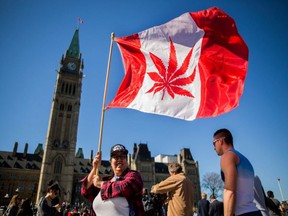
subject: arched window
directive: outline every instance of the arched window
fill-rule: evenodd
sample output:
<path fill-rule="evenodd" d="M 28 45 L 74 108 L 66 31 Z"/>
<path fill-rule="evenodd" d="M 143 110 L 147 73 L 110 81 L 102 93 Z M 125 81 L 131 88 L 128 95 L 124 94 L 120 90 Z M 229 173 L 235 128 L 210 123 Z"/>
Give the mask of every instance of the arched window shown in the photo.
<path fill-rule="evenodd" d="M 57 174 L 61 174 L 62 170 L 62 166 L 63 162 L 61 157 L 59 157 L 55 160 L 54 167 L 54 173 Z"/>
<path fill-rule="evenodd" d="M 64 111 L 65 105 L 61 103 L 60 106 L 60 110 L 63 111 Z"/>
<path fill-rule="evenodd" d="M 68 105 L 68 112 L 71 112 L 72 110 L 72 105 Z"/>
<path fill-rule="evenodd" d="M 69 89 L 68 83 L 66 84 L 65 93 L 68 94 L 68 87 Z"/>
<path fill-rule="evenodd" d="M 71 95 L 72 89 L 72 84 L 69 84 L 69 95 Z"/>
<path fill-rule="evenodd" d="M 74 83 L 73 88 L 73 93 L 72 93 L 74 97 L 76 90 L 76 85 Z"/>
<path fill-rule="evenodd" d="M 65 82 L 62 83 L 61 92 L 62 94 L 64 91 L 65 83 Z"/>

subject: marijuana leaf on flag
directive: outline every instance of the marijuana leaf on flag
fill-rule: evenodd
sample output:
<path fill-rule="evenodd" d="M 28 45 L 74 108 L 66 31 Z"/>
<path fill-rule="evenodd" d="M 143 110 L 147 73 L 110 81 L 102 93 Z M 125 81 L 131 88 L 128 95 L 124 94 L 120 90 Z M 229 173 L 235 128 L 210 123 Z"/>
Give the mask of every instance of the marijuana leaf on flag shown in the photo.
<path fill-rule="evenodd" d="M 177 60 L 176 55 L 175 48 L 172 41 L 170 39 L 170 55 L 168 68 L 167 71 L 164 64 L 163 64 L 161 59 L 156 56 L 152 53 L 149 54 L 156 67 L 159 73 L 155 72 L 147 72 L 151 79 L 155 82 L 153 86 L 147 93 L 154 92 L 154 94 L 159 91 L 163 90 L 163 94 L 160 100 L 163 100 L 165 91 L 167 91 L 170 96 L 174 99 L 174 94 L 184 95 L 190 97 L 194 96 L 188 91 L 180 87 L 181 86 L 189 84 L 193 81 L 195 76 L 195 71 L 189 77 L 179 78 L 181 75 L 185 74 L 189 64 L 192 53 L 193 47 L 186 57 L 181 67 L 177 71 Z"/>
<path fill-rule="evenodd" d="M 195 118 L 212 117 L 225 113 L 237 107 L 244 88 L 244 84 L 248 62 L 248 48 L 236 29 L 234 20 L 218 8 L 214 7 L 203 11 L 186 13 L 162 25 L 153 27 L 132 35 L 115 39 L 121 52 L 125 71 L 125 75 L 116 95 L 107 108 L 131 108 L 145 112 L 163 115 L 189 120 L 194 120 Z"/>

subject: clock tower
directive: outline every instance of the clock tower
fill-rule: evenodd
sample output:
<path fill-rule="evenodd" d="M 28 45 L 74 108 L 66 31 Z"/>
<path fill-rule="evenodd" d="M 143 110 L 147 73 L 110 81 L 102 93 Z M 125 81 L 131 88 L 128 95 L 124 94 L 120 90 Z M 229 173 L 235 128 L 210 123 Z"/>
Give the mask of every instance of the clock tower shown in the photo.
<path fill-rule="evenodd" d="M 58 72 L 50 114 L 45 147 L 39 181 L 37 196 L 37 203 L 41 196 L 45 195 L 47 187 L 47 183 L 51 180 L 57 180 L 61 189 L 61 200 L 67 202 L 71 202 L 72 193 L 75 153 L 77 138 L 77 132 L 79 116 L 82 81 L 83 75 L 82 71 L 84 67 L 79 46 L 79 29 L 76 29 L 70 45 L 68 49 L 62 57 L 60 66 L 57 72 Z"/>

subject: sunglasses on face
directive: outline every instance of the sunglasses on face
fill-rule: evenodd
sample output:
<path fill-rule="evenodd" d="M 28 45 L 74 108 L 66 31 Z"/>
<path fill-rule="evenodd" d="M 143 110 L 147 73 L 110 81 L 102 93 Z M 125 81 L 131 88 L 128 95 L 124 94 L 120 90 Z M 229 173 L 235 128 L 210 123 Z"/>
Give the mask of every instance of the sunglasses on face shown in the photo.
<path fill-rule="evenodd" d="M 215 146 L 215 145 L 219 140 L 224 139 L 225 139 L 225 137 L 221 137 L 219 138 L 214 140 L 213 143 L 214 148 Z"/>
<path fill-rule="evenodd" d="M 221 139 L 217 139 L 213 141 L 213 146 L 215 147 L 216 142 L 217 142 Z"/>

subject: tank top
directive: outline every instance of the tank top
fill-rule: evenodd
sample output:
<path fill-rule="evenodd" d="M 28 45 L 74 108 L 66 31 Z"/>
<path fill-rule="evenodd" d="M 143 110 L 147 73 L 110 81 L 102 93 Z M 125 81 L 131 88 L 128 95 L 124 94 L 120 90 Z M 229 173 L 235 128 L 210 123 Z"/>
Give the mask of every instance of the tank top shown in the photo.
<path fill-rule="evenodd" d="M 249 160 L 239 152 L 234 149 L 232 149 L 228 151 L 232 151 L 233 152 L 239 157 L 240 161 L 236 166 L 237 170 L 237 181 L 236 194 L 235 211 L 235 215 L 239 215 L 250 212 L 258 211 L 258 210 L 254 202 L 253 203 L 254 197 L 254 170 Z"/>

